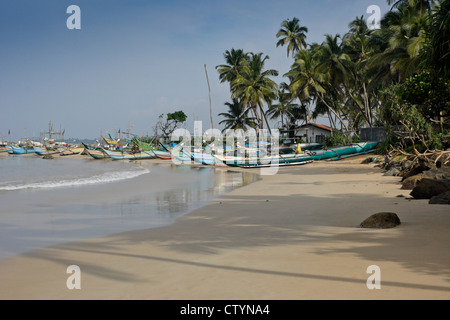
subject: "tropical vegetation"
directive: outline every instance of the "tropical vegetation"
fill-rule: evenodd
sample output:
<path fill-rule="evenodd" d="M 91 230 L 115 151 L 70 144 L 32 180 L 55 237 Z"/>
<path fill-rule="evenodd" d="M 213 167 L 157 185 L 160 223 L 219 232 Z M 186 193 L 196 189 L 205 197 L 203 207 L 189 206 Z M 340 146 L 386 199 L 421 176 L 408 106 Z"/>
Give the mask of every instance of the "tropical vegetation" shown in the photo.
<path fill-rule="evenodd" d="M 450 132 L 450 79 L 449 75 L 450 57 L 450 0 L 386 0 L 392 7 L 382 18 L 379 29 L 369 28 L 363 16 L 357 17 L 349 23 L 347 34 L 326 34 L 322 43 L 307 43 L 308 28 L 302 25 L 298 18 L 288 19 L 281 22 L 281 27 L 276 34 L 276 47 L 286 47 L 287 59 L 293 59 L 290 70 L 281 75 L 287 80 L 277 85 L 272 78 L 278 75 L 278 71 L 264 68 L 269 57 L 261 53 L 246 52 L 242 49 L 226 51 L 224 55 L 226 63 L 216 67 L 220 81 L 229 83 L 234 109 L 228 104 L 231 114 L 236 111 L 238 116 L 232 117 L 224 113 L 226 128 L 245 127 L 264 128 L 269 127 L 267 119 L 280 119 L 278 127 L 288 131 L 300 123 L 322 116 L 327 118 L 334 134 L 338 137 L 347 136 L 349 141 L 363 128 L 384 127 L 389 133 L 395 133 L 394 128 L 399 128 L 411 143 L 419 142 L 426 149 L 442 147 L 442 141 L 438 140 Z M 252 118 L 247 122 L 243 121 L 241 115 L 248 115 Z M 389 141 L 399 141 L 389 137 Z"/>

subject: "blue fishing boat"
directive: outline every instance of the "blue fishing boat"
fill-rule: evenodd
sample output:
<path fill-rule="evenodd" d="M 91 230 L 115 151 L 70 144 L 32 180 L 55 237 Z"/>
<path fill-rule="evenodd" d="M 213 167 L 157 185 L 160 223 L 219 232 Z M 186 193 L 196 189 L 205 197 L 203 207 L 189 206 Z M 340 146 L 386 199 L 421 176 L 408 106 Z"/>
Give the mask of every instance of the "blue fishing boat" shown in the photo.
<path fill-rule="evenodd" d="M 46 153 L 47 151 L 47 149 L 46 148 L 36 147 L 37 146 L 33 147 L 33 148 L 38 155 L 42 155 Z"/>
<path fill-rule="evenodd" d="M 182 148 L 182 152 L 188 160 L 188 161 L 191 160 L 198 163 L 203 165 L 220 166 L 227 166 L 224 162 L 218 159 L 213 155 L 209 153 L 203 152 L 190 152 Z"/>
<path fill-rule="evenodd" d="M 311 152 L 310 159 L 313 160 L 318 160 L 337 159 L 341 158 L 345 156 L 359 154 L 374 151 L 378 144 L 378 141 L 367 141 L 369 142 L 354 143 L 350 145 L 346 146 L 333 147 L 328 149 L 324 149 Z"/>
<path fill-rule="evenodd" d="M 375 140 L 367 142 L 355 143 L 351 145 L 328 148 L 317 150 L 308 150 L 301 152 L 297 152 L 292 148 L 285 148 L 279 149 L 278 155 L 256 156 L 252 157 L 244 156 L 215 156 L 217 159 L 230 166 L 239 167 L 251 168 L 274 165 L 284 166 L 297 164 L 297 165 L 309 163 L 313 161 L 334 159 L 336 160 L 353 155 L 363 154 L 374 151 L 378 144 Z"/>
<path fill-rule="evenodd" d="M 33 148 L 23 147 L 19 147 L 11 146 L 11 151 L 8 152 L 11 154 L 25 154 L 36 153 L 36 150 Z"/>

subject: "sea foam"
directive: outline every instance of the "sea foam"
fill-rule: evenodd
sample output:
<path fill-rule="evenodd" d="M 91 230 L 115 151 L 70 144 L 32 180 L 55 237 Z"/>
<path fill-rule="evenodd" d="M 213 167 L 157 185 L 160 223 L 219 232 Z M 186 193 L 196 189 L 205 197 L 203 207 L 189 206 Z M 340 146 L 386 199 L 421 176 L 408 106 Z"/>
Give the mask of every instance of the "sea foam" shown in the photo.
<path fill-rule="evenodd" d="M 24 184 L 0 186 L 0 191 L 8 191 L 28 189 L 38 189 L 53 188 L 72 187 L 88 185 L 101 184 L 115 182 L 128 179 L 131 179 L 150 172 L 148 169 L 141 169 L 143 170 L 127 171 L 113 172 L 109 172 L 84 178 L 67 179 L 63 180 L 55 181 L 47 181 Z"/>

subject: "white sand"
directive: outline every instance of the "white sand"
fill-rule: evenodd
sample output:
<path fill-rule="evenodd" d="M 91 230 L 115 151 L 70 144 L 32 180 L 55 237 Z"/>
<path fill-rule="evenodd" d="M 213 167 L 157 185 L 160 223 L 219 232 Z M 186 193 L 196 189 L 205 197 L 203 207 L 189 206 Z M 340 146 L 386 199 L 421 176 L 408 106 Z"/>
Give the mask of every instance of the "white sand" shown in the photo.
<path fill-rule="evenodd" d="M 363 157 L 333 162 L 317 162 L 303 166 L 280 168 L 279 173 L 272 176 L 262 176 L 262 180 L 231 192 L 215 202 L 179 219 L 175 224 L 167 227 L 129 232 L 108 237 L 76 242 L 38 250 L 14 257 L 0 260 L 0 299 L 169 299 L 174 300 L 245 299 L 260 300 L 353 299 L 450 299 L 450 207 L 446 205 L 429 205 L 427 200 L 408 200 L 409 191 L 400 189 L 400 178 L 383 176 L 381 171 L 370 164 L 359 164 Z M 403 224 L 393 229 L 362 229 L 357 226 L 371 214 L 385 211 L 397 213 Z M 79 265 L 81 272 L 81 289 L 68 290 L 65 282 L 69 276 L 66 272 L 68 265 Z M 366 271 L 370 265 L 378 265 L 381 271 L 381 289 L 368 290 L 366 283 L 369 275 Z"/>

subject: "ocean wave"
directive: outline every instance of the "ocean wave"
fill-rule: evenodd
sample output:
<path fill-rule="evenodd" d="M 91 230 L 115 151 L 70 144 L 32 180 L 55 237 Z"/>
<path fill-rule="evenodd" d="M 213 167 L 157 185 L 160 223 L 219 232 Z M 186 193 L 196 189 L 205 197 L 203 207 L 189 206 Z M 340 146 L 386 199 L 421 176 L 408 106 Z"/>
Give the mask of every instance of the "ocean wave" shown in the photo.
<path fill-rule="evenodd" d="M 14 185 L 0 186 L 0 191 L 8 191 L 28 189 L 36 189 L 55 188 L 68 187 L 90 185 L 108 183 L 115 182 L 128 179 L 131 179 L 150 172 L 148 169 L 142 169 L 144 170 L 132 171 L 110 172 L 89 177 L 83 178 L 61 180 L 59 181 L 48 181 L 25 184 Z"/>

